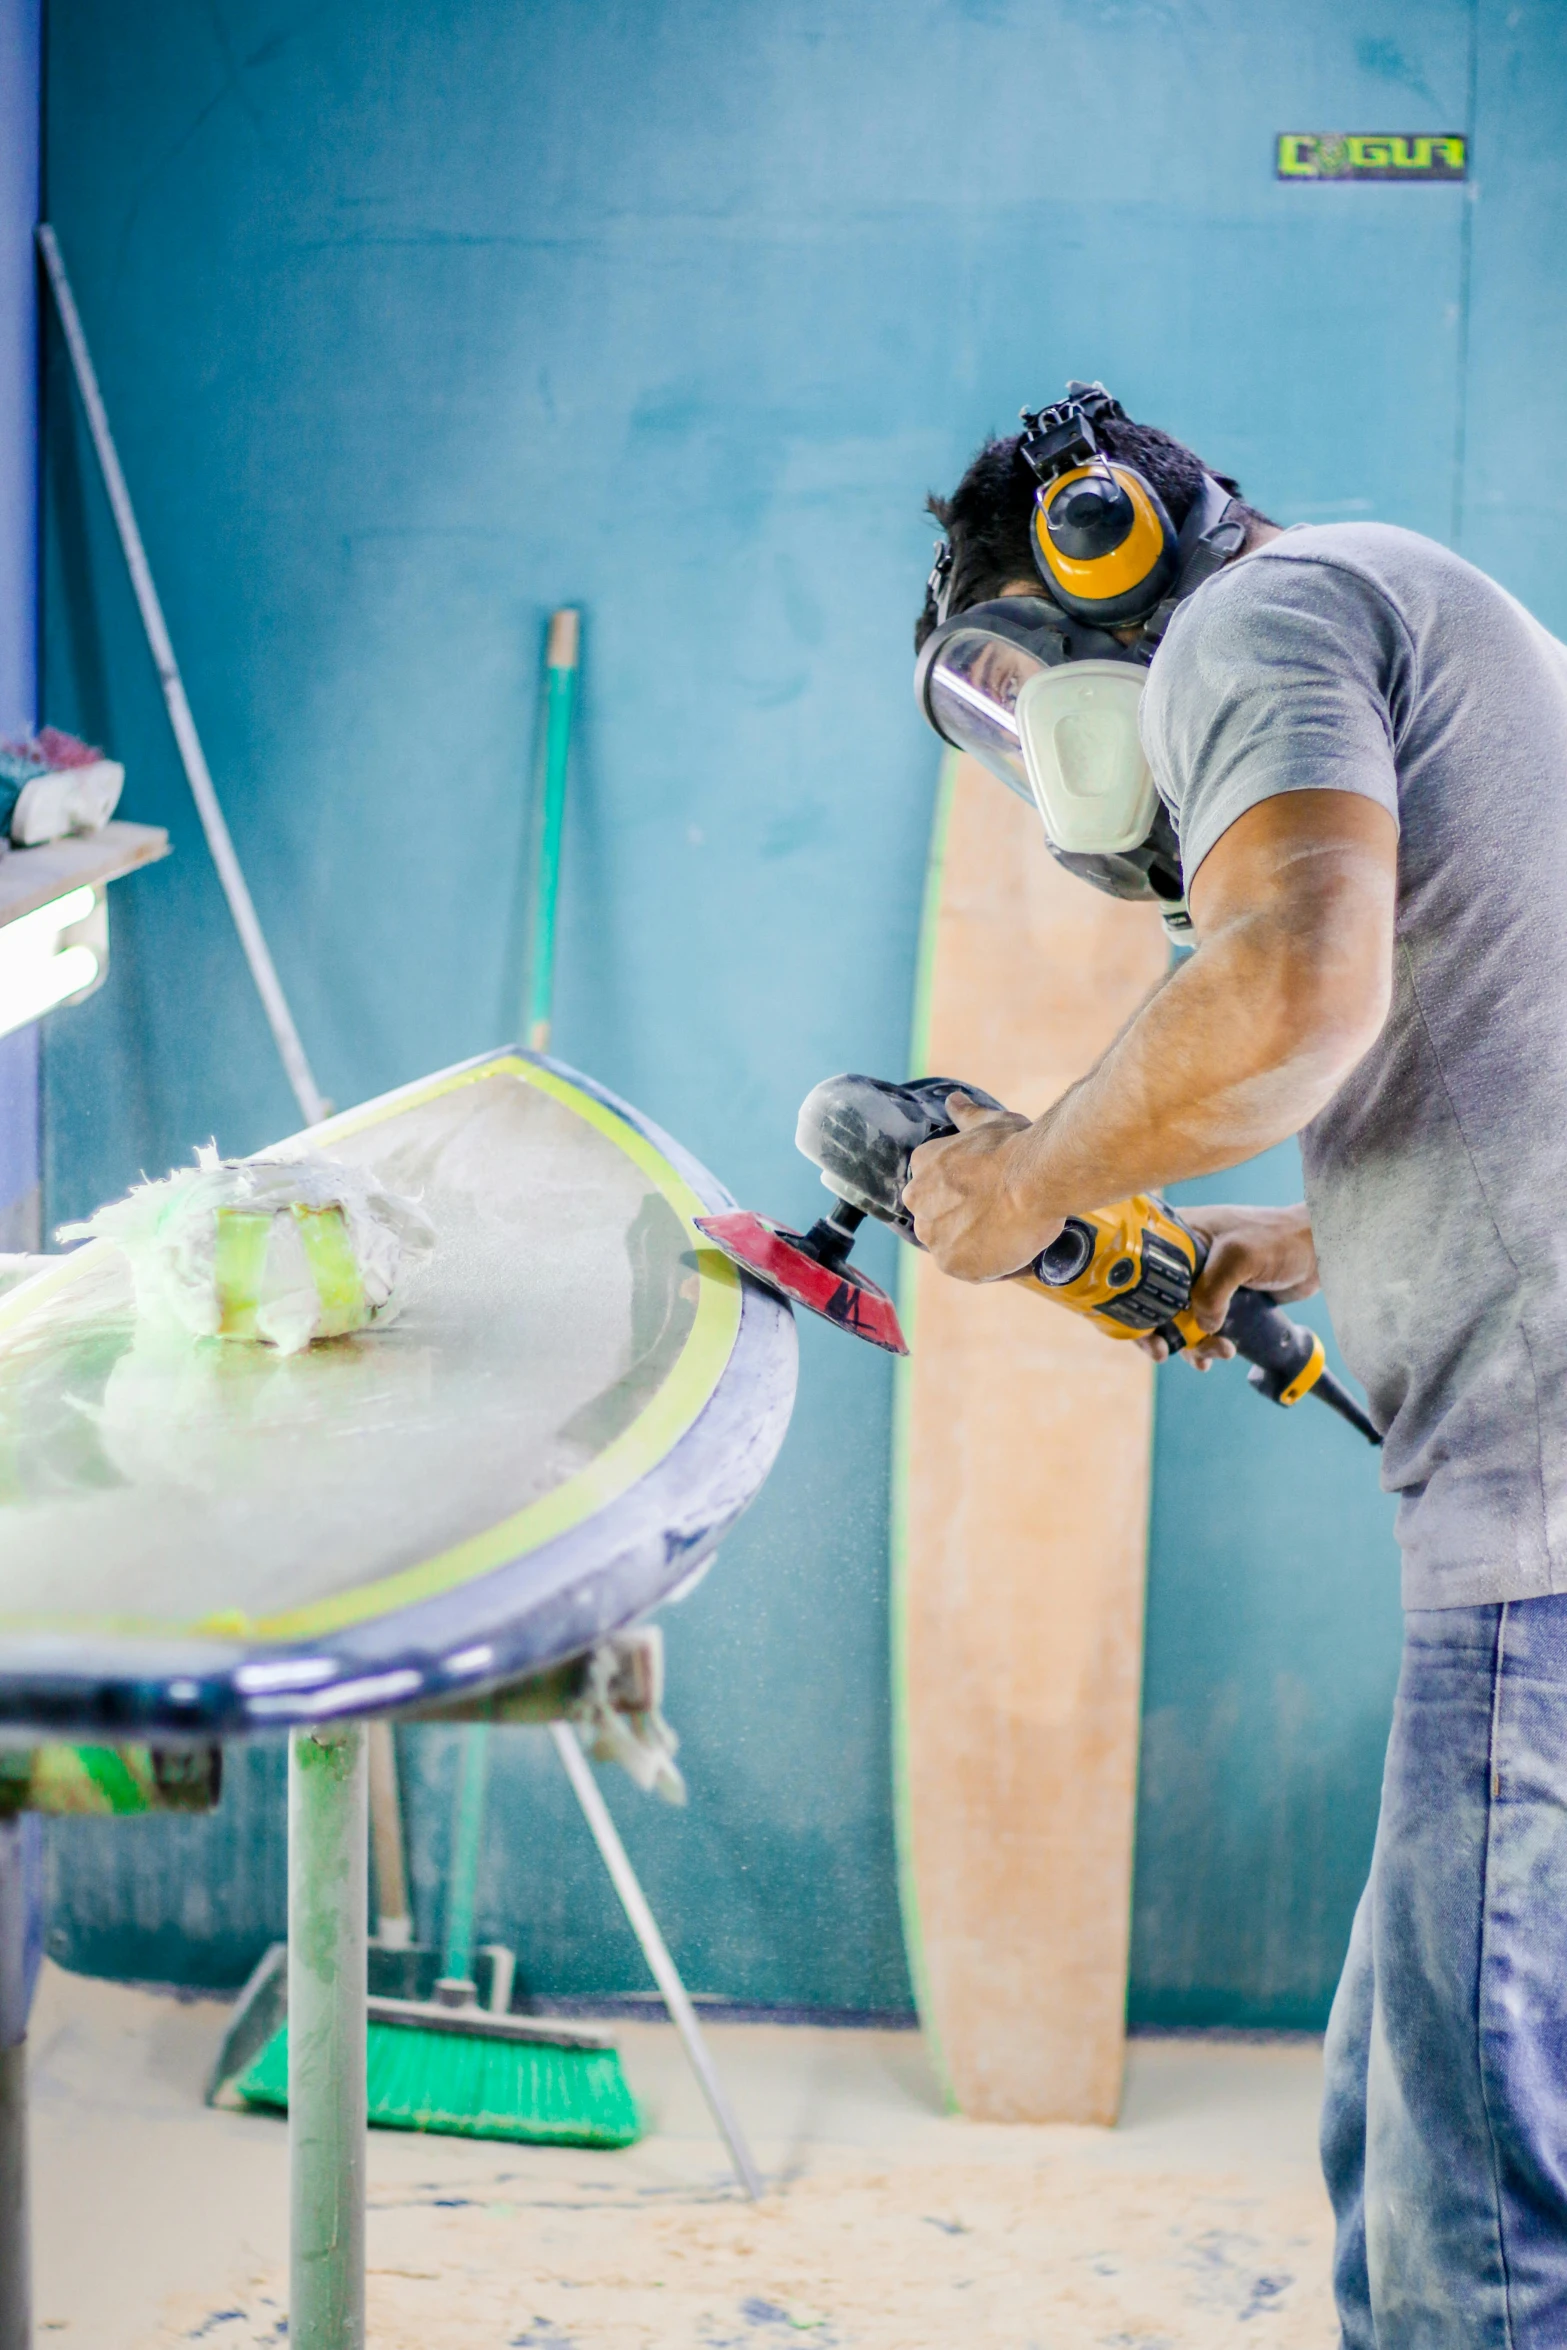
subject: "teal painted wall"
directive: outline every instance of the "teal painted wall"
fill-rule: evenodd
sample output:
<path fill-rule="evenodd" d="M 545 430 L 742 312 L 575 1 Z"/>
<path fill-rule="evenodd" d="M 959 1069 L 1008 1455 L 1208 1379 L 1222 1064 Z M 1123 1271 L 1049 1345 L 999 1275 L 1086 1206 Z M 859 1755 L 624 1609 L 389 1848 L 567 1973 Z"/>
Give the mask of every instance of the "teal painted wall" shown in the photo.
<path fill-rule="evenodd" d="M 1562 627 L 1557 476 L 1531 515 L 1497 415 L 1551 429 L 1564 382 L 1552 252 L 1560 211 L 1561 11 L 1489 0 L 1327 0 L 1302 12 L 1141 0 L 622 0 L 620 5 L 244 0 L 51 0 L 47 184 L 200 723 L 284 978 L 327 1090 L 346 1101 L 493 1042 L 513 1027 L 515 885 L 543 616 L 567 599 L 588 611 L 583 733 L 568 824 L 558 1046 L 681 1134 L 746 1199 L 803 1214 L 813 1189 L 789 1145 L 797 1101 L 828 1069 L 902 1067 L 935 751 L 909 704 L 907 647 L 932 535 L 919 506 L 1020 403 L 1088 373 L 1193 442 L 1283 520 L 1374 514 L 1462 542 Z M 1132 2014 L 1145 2021 L 1320 2021 L 1367 1856 L 1398 1636 L 1390 1514 L 1361 1451 L 1327 1416 L 1269 1414 L 1236 1376 L 1173 1369 L 1160 1384 Z M 694 1798 L 682 1816 L 612 1793 L 678 1954 L 699 1987 L 759 2001 L 886 2009 L 908 2000 L 894 1891 L 886 1706 L 887 1366 L 814 1326 L 802 1330 L 801 1407 L 778 1473 L 704 1588 L 669 1623 L 671 1694 Z M 290 1124 L 290 1107 L 188 806 L 57 350 L 49 377 L 45 655 L 51 714 L 110 741 L 130 767 L 126 813 L 172 826 L 178 855 L 122 893 L 110 985 L 48 1039 L 51 1213 L 74 1213 L 207 1137 L 247 1150 Z M 276 1759 L 258 1750 L 219 1822 L 57 1838 L 58 1946 L 80 1964 L 231 1980 L 281 1917 Z M 612 1988 L 640 1978 L 540 1746 L 506 1742 L 486 1859 L 484 1930 L 518 1937 L 538 1988 Z M 1270 147 L 1280 128 L 1461 128 L 1473 120 L 1476 190 L 1278 187 Z M 434 1919 L 450 1756 L 438 1737 L 409 1743 L 421 1902 Z M 1288 1183 L 1287 1152 L 1236 1178 L 1261 1197 Z"/>

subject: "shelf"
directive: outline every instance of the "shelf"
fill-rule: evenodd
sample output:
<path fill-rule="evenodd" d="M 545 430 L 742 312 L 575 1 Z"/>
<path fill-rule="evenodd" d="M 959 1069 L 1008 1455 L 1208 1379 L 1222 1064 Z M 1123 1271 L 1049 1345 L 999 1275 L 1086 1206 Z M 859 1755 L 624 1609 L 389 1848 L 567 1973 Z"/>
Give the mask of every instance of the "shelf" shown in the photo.
<path fill-rule="evenodd" d="M 94 835 L 76 836 L 29 849 L 13 849 L 0 860 L 0 928 L 75 888 L 101 885 L 169 855 L 169 837 L 163 828 L 113 820 Z"/>

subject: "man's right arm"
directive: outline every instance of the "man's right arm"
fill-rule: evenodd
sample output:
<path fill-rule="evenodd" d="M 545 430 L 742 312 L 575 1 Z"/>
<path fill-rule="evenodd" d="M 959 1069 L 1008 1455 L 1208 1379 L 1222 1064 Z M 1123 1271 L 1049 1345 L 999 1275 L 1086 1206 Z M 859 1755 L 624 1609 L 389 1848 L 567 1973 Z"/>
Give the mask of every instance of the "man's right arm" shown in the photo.
<path fill-rule="evenodd" d="M 1247 810 L 1217 841 L 1193 877 L 1189 901 L 1200 945 L 1084 1079 L 1034 1123 L 968 1106 L 953 1112 L 960 1132 L 919 1147 L 904 1194 L 922 1241 L 943 1271 L 975 1282 L 1001 1277 L 1029 1262 L 1075 1211 L 1237 1165 L 1302 1129 L 1376 1040 L 1391 997 L 1398 833 L 1395 819 L 1377 800 L 1339 789 L 1304 789 L 1265 798 Z"/>

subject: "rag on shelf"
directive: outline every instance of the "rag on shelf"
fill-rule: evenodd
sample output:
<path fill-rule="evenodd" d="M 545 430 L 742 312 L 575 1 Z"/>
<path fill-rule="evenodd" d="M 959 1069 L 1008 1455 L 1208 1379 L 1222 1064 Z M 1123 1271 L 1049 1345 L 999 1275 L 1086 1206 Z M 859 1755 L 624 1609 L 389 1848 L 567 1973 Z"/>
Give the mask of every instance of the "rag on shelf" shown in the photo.
<path fill-rule="evenodd" d="M 0 741 L 0 854 L 8 846 L 31 847 L 74 833 L 98 831 L 111 817 L 124 783 L 124 766 L 105 758 L 101 750 L 55 728 L 44 727 L 35 735 Z"/>

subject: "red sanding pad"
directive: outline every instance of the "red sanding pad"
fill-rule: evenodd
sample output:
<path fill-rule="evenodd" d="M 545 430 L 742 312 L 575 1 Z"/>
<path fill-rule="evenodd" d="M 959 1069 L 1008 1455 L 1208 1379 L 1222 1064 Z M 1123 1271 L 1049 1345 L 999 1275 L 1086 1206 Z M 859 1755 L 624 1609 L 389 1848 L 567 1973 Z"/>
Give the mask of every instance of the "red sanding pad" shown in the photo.
<path fill-rule="evenodd" d="M 831 1271 L 801 1246 L 801 1235 L 745 1210 L 694 1221 L 729 1258 L 782 1296 L 876 1346 L 902 1356 L 908 1352 L 892 1300 L 880 1287 L 849 1265 Z"/>

